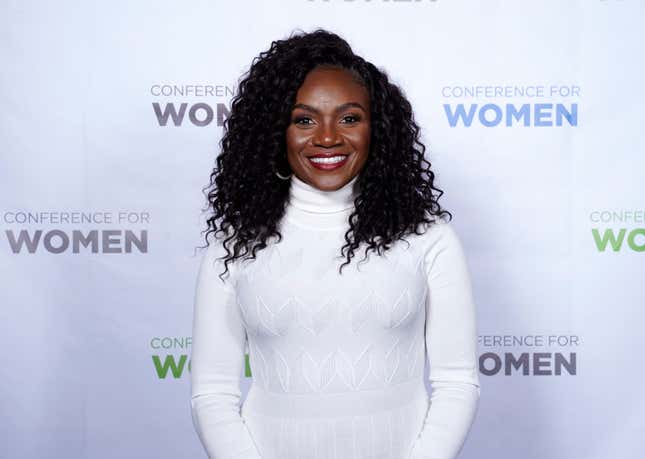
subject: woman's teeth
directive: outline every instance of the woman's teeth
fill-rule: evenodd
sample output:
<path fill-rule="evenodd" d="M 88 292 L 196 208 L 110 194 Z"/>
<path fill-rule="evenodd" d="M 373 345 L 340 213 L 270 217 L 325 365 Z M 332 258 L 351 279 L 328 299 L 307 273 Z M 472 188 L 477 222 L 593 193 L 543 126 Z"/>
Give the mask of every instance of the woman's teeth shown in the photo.
<path fill-rule="evenodd" d="M 330 164 L 337 163 L 345 159 L 345 156 L 336 156 L 329 158 L 325 158 L 319 157 L 309 158 L 312 162 L 324 164 Z"/>

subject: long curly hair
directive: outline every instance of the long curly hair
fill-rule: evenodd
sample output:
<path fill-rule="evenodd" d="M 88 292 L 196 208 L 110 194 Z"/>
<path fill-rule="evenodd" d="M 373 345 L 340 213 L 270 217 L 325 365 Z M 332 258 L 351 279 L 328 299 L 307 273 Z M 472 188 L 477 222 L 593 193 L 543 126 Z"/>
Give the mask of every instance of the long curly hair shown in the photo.
<path fill-rule="evenodd" d="M 371 103 L 371 136 L 368 157 L 356 180 L 360 191 L 354 202 L 354 208 L 348 219 L 348 229 L 344 236 L 346 244 L 339 250 L 346 259 L 339 267 L 340 274 L 362 243 L 366 243 L 365 260 L 369 250 L 380 252 L 388 250 L 395 240 L 404 240 L 405 234 L 418 233 L 421 224 L 430 225 L 443 216 L 452 214 L 439 206 L 438 199 L 444 192 L 435 187 L 431 163 L 424 158 L 426 147 L 419 140 L 420 127 L 415 123 L 411 105 L 398 86 L 390 82 L 386 73 L 353 52 L 348 43 L 338 35 L 321 28 L 308 33 L 297 28 L 287 39 L 272 42 L 270 48 L 254 58 L 248 71 L 240 77 L 238 90 L 232 101 L 230 115 L 223 123 L 224 132 L 219 145 L 221 149 L 210 177 L 210 182 L 203 190 L 208 201 L 206 209 L 210 211 L 204 236 L 207 244 L 209 234 L 222 235 L 222 243 L 228 255 L 218 258 L 224 260 L 224 270 L 219 277 L 228 272 L 228 264 L 239 258 L 255 258 L 258 251 L 266 247 L 269 238 L 276 237 L 278 242 L 283 238 L 277 227 L 285 212 L 290 183 L 277 177 L 274 172 L 289 170 L 286 154 L 286 134 L 297 92 L 309 71 L 321 65 L 344 68 L 357 76 L 368 91 Z"/>

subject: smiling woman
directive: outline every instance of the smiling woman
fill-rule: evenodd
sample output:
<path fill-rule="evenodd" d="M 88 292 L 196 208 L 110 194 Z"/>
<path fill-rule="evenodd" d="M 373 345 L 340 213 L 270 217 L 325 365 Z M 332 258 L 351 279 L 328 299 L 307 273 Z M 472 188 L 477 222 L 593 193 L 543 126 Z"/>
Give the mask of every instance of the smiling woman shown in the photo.
<path fill-rule="evenodd" d="M 319 65 L 307 75 L 297 93 L 292 118 L 292 123 L 288 128 L 286 134 L 287 155 L 290 167 L 298 177 L 317 188 L 323 190 L 335 190 L 357 175 L 367 161 L 370 144 L 370 98 L 367 90 L 356 73 L 328 65 Z"/>
<path fill-rule="evenodd" d="M 207 195 L 210 213 L 205 237 L 208 245 L 200 266 L 195 293 L 191 371 L 191 406 L 194 425 L 209 457 L 260 459 L 352 458 L 357 459 L 456 459 L 476 414 L 480 392 L 476 347 L 476 316 L 466 259 L 459 239 L 438 202 L 442 193 L 436 186 L 409 103 L 384 72 L 354 53 L 338 35 L 320 29 L 273 42 L 270 49 L 255 59 L 233 102 Z M 240 386 L 247 344 L 253 383 L 242 407 Z M 424 382 L 424 363 L 429 362 L 430 398 Z M 357 249 L 364 248 L 364 259 L 350 264 Z"/>

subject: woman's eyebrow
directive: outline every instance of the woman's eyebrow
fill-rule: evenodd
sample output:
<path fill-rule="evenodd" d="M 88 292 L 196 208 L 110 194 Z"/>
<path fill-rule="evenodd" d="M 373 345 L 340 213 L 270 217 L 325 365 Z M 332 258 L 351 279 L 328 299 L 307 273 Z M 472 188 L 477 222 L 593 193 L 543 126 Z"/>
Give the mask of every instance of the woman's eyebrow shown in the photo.
<path fill-rule="evenodd" d="M 357 102 L 347 102 L 336 107 L 335 112 L 340 112 L 345 110 L 351 107 L 359 108 L 365 112 L 366 112 L 365 108 L 361 104 Z M 296 103 L 293 107 L 293 109 L 299 108 L 313 112 L 318 114 L 321 112 L 317 109 L 309 105 L 301 103 Z"/>

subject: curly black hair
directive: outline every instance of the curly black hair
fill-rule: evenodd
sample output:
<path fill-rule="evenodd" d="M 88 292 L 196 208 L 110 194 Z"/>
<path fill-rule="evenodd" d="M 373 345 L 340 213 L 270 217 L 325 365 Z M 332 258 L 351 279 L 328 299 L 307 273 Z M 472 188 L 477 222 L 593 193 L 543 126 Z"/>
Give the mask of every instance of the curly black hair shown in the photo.
<path fill-rule="evenodd" d="M 280 241 L 282 236 L 277 227 L 285 212 L 291 182 L 279 179 L 273 172 L 289 170 L 286 155 L 286 134 L 297 92 L 309 71 L 319 66 L 331 66 L 346 69 L 356 76 L 368 91 L 371 103 L 371 137 L 368 157 L 357 180 L 360 192 L 355 200 L 341 253 L 346 259 L 339 269 L 348 264 L 362 242 L 366 242 L 365 259 L 369 249 L 380 253 L 389 249 L 392 242 L 410 233 L 419 234 L 419 225 L 435 223 L 435 218 L 453 214 L 439 206 L 438 199 L 444 192 L 434 186 L 435 175 L 430 169 L 431 163 L 424 158 L 426 147 L 419 140 L 420 127 L 414 121 L 411 105 L 398 86 L 390 82 L 386 73 L 354 53 L 347 42 L 339 36 L 322 28 L 307 33 L 297 28 L 287 39 L 272 42 L 270 48 L 254 58 L 248 71 L 240 77 L 238 90 L 232 101 L 230 114 L 223 123 L 224 133 L 219 145 L 221 149 L 210 177 L 210 182 L 201 192 L 207 192 L 207 209 L 211 211 L 204 237 L 207 244 L 209 233 L 224 234 L 222 242 L 227 253 L 223 258 L 225 270 L 218 277 L 228 272 L 228 264 L 240 257 L 256 258 L 256 253 L 267 246 L 267 240 L 274 235 Z M 233 251 L 226 245 L 233 240 Z"/>

